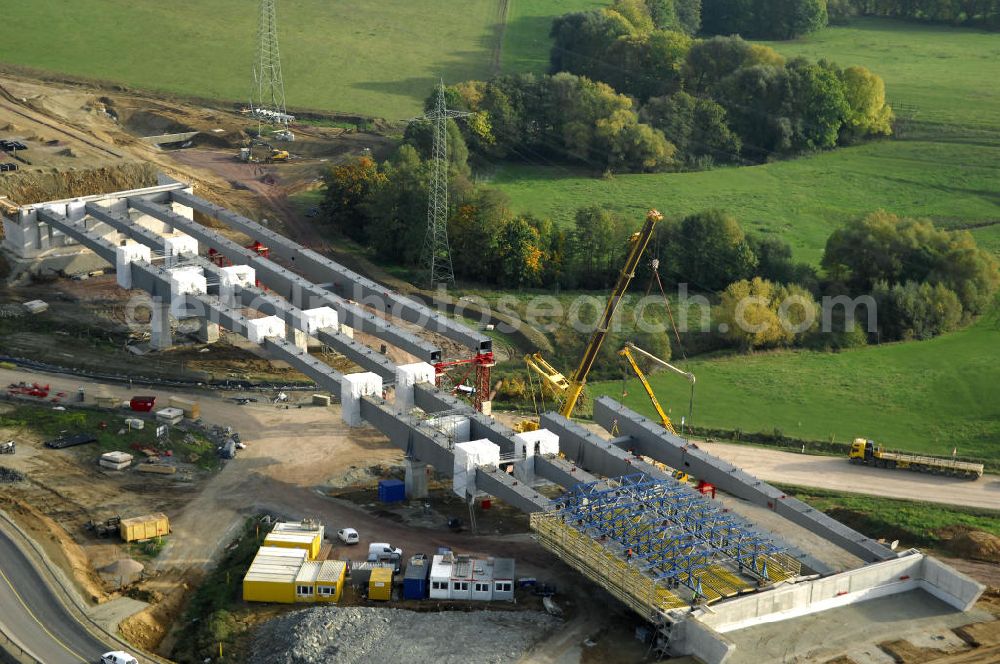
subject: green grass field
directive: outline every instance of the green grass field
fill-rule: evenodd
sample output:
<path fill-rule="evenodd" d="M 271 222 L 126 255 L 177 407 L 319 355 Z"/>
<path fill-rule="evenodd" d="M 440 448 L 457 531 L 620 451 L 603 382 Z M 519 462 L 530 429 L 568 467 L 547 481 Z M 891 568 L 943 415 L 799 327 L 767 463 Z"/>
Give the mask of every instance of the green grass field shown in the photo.
<path fill-rule="evenodd" d="M 279 38 L 288 105 L 402 119 L 414 116 L 439 76 L 450 82 L 487 76 L 496 39 L 497 0 L 465 0 L 460 6 L 432 0 L 371 0 L 347 3 L 322 0 L 300 0 L 279 3 Z M 78 76 L 116 81 L 147 89 L 234 100 L 248 99 L 257 30 L 254 0 L 171 0 L 167 2 L 136 2 L 128 0 L 88 0 L 84 2 L 33 0 L 26 2 L 2 2 L 0 21 L 4 28 L 0 46 L 0 62 Z"/>
<path fill-rule="evenodd" d="M 738 429 L 748 432 L 769 432 L 777 428 L 789 437 L 847 442 L 858 436 L 873 438 L 889 447 L 946 456 L 956 447 L 963 456 L 992 457 L 1000 445 L 1000 401 L 992 397 L 1000 380 L 1000 365 L 996 361 L 1000 340 L 1000 313 L 996 309 L 968 328 L 929 341 L 889 344 L 836 353 L 787 351 L 678 362 L 697 376 L 693 423 L 698 426 Z M 671 417 L 678 419 L 687 412 L 689 388 L 684 380 L 671 374 L 655 373 L 649 379 L 662 403 L 672 408 Z M 650 403 L 636 381 L 632 380 L 628 396 L 621 400 L 621 381 L 594 383 L 588 388 L 593 395 L 607 394 L 649 417 L 655 417 Z"/>
<path fill-rule="evenodd" d="M 493 182 L 510 195 L 516 208 L 567 223 L 581 204 L 603 204 L 615 207 L 641 221 L 645 208 L 656 207 L 667 214 L 682 214 L 715 206 L 735 213 L 747 229 L 778 233 L 792 245 L 799 259 L 817 262 L 828 234 L 847 219 L 881 208 L 904 215 L 931 217 L 944 227 L 982 226 L 975 234 L 985 246 L 1000 250 L 1000 87 L 989 83 L 1000 78 L 1000 35 L 971 30 L 922 26 L 877 19 L 858 19 L 849 27 L 831 27 L 801 41 L 773 44 L 782 54 L 831 59 L 841 65 L 863 64 L 885 77 L 889 98 L 901 105 L 901 114 L 912 118 L 899 137 L 767 165 L 682 174 L 620 175 L 608 180 L 547 162 L 499 167 Z"/>
<path fill-rule="evenodd" d="M 603 0 L 509 0 L 506 29 L 504 34 L 502 60 L 502 67 L 505 72 L 516 73 L 527 72 L 542 73 L 548 71 L 551 43 L 549 33 L 553 19 L 558 16 L 575 11 L 583 11 L 610 4 Z"/>

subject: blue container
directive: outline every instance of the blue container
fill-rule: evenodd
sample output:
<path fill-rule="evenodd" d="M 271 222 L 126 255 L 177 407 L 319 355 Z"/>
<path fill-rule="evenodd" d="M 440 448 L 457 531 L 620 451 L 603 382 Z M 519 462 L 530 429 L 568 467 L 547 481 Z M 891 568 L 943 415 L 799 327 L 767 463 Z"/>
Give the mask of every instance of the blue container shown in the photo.
<path fill-rule="evenodd" d="M 428 593 L 429 587 L 428 580 L 430 569 L 429 561 L 422 561 L 422 564 L 416 565 L 411 562 L 408 566 L 404 575 L 403 586 L 403 599 L 426 599 L 430 593 Z"/>
<path fill-rule="evenodd" d="M 398 480 L 379 480 L 378 487 L 378 495 L 379 501 L 386 503 L 400 502 L 405 501 L 405 482 Z"/>

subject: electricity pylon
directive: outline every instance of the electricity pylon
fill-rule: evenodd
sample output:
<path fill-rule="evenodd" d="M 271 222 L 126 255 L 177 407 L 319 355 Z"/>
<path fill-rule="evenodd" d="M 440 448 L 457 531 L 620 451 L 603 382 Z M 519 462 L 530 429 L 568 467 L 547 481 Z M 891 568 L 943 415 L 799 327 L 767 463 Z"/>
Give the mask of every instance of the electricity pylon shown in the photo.
<path fill-rule="evenodd" d="M 447 154 L 447 134 L 448 120 L 469 116 L 471 113 L 448 109 L 446 105 L 444 84 L 442 80 L 438 88 L 437 103 L 433 111 L 410 121 L 430 121 L 433 128 L 432 157 L 432 173 L 428 196 L 427 227 L 422 256 L 428 270 L 429 285 L 432 289 L 438 284 L 454 284 L 454 274 L 447 231 L 449 209 L 448 196 L 448 178 L 449 166 Z"/>
<path fill-rule="evenodd" d="M 250 105 L 252 115 L 257 117 L 259 121 L 286 125 L 295 118 L 287 114 L 277 35 L 276 0 L 260 0 L 256 58 L 253 68 L 253 76 Z"/>

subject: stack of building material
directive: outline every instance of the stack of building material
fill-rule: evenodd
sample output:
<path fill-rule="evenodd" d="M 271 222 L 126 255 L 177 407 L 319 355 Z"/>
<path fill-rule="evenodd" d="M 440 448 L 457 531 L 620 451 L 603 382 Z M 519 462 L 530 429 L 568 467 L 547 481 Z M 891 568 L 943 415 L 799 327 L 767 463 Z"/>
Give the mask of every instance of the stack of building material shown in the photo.
<path fill-rule="evenodd" d="M 360 401 L 365 396 L 381 396 L 382 390 L 382 379 L 379 375 L 372 372 L 364 372 L 344 375 L 341 387 L 342 419 L 350 426 L 360 426 L 363 422 L 360 411 Z"/>
<path fill-rule="evenodd" d="M 169 407 L 177 408 L 183 411 L 183 415 L 189 419 L 196 420 L 200 418 L 200 406 L 199 402 L 182 398 L 181 397 L 171 396 L 168 400 Z"/>
<path fill-rule="evenodd" d="M 173 425 L 180 423 L 184 417 L 184 413 L 181 409 L 173 407 L 167 407 L 156 412 L 156 418 L 158 422 Z"/>
<path fill-rule="evenodd" d="M 329 395 L 317 394 L 312 394 L 312 401 L 313 405 L 322 406 L 329 406 L 331 402 L 331 398 Z"/>
<path fill-rule="evenodd" d="M 100 455 L 99 464 L 102 467 L 114 470 L 121 470 L 128 467 L 132 463 L 133 455 L 119 451 L 113 451 Z"/>
<path fill-rule="evenodd" d="M 49 306 L 47 303 L 41 300 L 34 300 L 23 303 L 23 307 L 31 314 L 38 314 L 48 310 Z"/>
<path fill-rule="evenodd" d="M 178 471 L 175 466 L 158 463 L 144 463 L 136 465 L 139 472 L 155 474 L 174 474 Z"/>
<path fill-rule="evenodd" d="M 129 430 L 142 430 L 144 427 L 144 420 L 137 418 L 125 418 L 125 423 Z"/>

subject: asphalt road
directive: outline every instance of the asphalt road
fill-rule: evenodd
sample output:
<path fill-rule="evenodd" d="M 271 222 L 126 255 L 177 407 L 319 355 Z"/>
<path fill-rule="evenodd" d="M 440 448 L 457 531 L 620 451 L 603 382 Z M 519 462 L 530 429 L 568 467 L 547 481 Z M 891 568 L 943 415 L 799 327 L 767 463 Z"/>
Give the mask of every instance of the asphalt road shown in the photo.
<path fill-rule="evenodd" d="M 0 529 L 0 622 L 8 634 L 13 634 L 17 640 L 37 658 L 46 664 L 73 664 L 98 662 L 103 653 L 117 648 L 108 646 L 85 629 L 52 592 L 32 563 L 4 532 Z"/>

